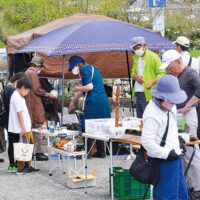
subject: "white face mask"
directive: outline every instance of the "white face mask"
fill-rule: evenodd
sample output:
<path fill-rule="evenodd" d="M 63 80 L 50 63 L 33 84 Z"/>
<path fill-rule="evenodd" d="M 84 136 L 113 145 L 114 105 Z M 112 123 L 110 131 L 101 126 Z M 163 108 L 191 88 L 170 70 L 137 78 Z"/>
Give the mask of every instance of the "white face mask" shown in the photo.
<path fill-rule="evenodd" d="M 79 66 L 77 64 L 72 70 L 73 75 L 78 75 L 80 71 Z"/>
<path fill-rule="evenodd" d="M 143 56 L 144 52 L 144 49 L 143 51 L 141 47 L 140 49 L 136 50 L 134 50 L 134 53 L 140 57 Z"/>

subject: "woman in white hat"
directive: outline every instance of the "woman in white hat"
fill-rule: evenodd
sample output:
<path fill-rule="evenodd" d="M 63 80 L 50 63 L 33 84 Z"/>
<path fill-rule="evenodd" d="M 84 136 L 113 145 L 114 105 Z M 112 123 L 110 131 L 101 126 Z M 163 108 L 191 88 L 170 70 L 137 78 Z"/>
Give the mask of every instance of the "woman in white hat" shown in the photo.
<path fill-rule="evenodd" d="M 180 157 L 183 155 L 182 150 L 180 147 L 176 118 L 176 114 L 177 112 L 175 104 L 183 103 L 187 98 L 186 93 L 182 90 L 180 88 L 178 80 L 175 76 L 171 75 L 165 75 L 159 79 L 155 88 L 151 90 L 153 98 L 149 103 L 146 108 L 143 116 L 144 124 L 144 128 L 142 132 L 142 137 L 141 139 L 143 147 L 146 149 L 148 156 L 152 158 L 156 158 L 160 159 L 160 179 L 157 185 L 154 186 L 153 191 L 153 200 L 187 200 L 188 198 L 187 189 L 181 161 Z M 169 123 L 165 145 L 160 147 L 161 142 L 167 126 L 167 122 Z"/>

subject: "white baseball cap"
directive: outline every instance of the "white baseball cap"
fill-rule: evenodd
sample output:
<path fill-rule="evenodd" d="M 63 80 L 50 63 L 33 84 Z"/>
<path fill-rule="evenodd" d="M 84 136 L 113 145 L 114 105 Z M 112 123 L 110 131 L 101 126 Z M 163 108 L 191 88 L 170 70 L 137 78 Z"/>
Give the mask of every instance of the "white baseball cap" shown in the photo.
<path fill-rule="evenodd" d="M 180 58 L 182 56 L 175 50 L 169 50 L 165 52 L 162 56 L 162 63 L 160 67 L 160 69 L 166 69 L 169 65 L 170 63 Z"/>
<path fill-rule="evenodd" d="M 176 40 L 176 41 L 173 42 L 173 44 L 177 44 L 176 43 L 180 45 L 185 47 L 189 47 L 190 46 L 190 42 L 189 39 L 183 36 L 179 36 Z"/>

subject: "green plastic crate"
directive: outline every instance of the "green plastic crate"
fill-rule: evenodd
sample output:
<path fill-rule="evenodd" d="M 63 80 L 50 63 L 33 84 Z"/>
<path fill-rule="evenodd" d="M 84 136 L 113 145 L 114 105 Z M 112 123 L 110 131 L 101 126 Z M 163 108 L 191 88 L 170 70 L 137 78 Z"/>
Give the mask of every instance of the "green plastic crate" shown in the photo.
<path fill-rule="evenodd" d="M 149 189 L 145 199 L 150 199 L 150 195 L 151 193 L 150 188 L 148 184 L 143 184 L 135 180 L 130 174 L 129 170 L 124 169 L 120 167 L 113 167 L 113 176 L 114 192 L 114 196 L 116 197 L 120 200 L 142 200 L 146 191 L 147 186 Z M 111 190 L 111 184 L 110 184 L 110 192 Z M 109 174 L 109 180 L 110 178 L 110 172 Z M 111 183 L 111 179 L 110 181 L 110 182 Z"/>

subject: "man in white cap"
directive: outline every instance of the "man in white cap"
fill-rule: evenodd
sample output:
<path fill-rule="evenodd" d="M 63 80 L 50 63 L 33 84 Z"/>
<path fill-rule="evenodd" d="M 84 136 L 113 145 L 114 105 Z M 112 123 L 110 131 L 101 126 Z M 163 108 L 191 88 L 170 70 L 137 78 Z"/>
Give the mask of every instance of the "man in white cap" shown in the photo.
<path fill-rule="evenodd" d="M 145 40 L 143 37 L 133 37 L 131 41 L 134 55 L 133 58 L 133 66 L 131 74 L 132 77 L 135 82 L 133 92 L 133 96 L 136 96 L 136 110 L 137 116 L 138 118 L 142 118 L 143 113 L 147 104 L 152 97 L 151 91 L 149 90 L 155 86 L 158 79 L 165 74 L 164 70 L 159 69 L 160 65 L 161 65 L 161 61 L 159 57 L 156 53 L 153 52 L 148 50 L 147 47 Z"/>
<path fill-rule="evenodd" d="M 178 111 L 184 114 L 185 121 L 186 127 L 186 132 L 190 133 L 193 137 L 197 138 L 197 128 L 198 124 L 196 106 L 200 99 L 200 78 L 198 74 L 195 70 L 190 67 L 187 67 L 183 62 L 180 54 L 175 50 L 168 50 L 163 54 L 162 59 L 162 64 L 159 68 L 164 69 L 169 73 L 177 77 L 179 81 L 180 87 L 182 89 L 186 92 L 187 96 L 187 100 L 182 103 L 177 105 Z M 194 196 L 200 198 L 200 151 L 198 146 L 195 146 L 196 150 L 196 153 L 194 157 L 188 172 L 187 176 L 187 180 L 188 188 L 194 190 Z M 187 165 L 192 153 L 192 147 L 187 147 L 187 151 L 184 157 Z"/>
<path fill-rule="evenodd" d="M 200 66 L 198 61 L 199 60 L 195 58 L 190 56 L 189 50 L 190 44 L 190 42 L 188 38 L 183 36 L 180 36 L 172 43 L 176 44 L 176 49 L 181 55 L 182 60 L 185 65 L 190 67 L 197 71 L 199 74 L 200 72 Z"/>

